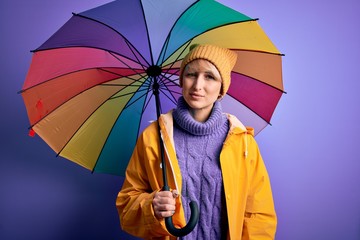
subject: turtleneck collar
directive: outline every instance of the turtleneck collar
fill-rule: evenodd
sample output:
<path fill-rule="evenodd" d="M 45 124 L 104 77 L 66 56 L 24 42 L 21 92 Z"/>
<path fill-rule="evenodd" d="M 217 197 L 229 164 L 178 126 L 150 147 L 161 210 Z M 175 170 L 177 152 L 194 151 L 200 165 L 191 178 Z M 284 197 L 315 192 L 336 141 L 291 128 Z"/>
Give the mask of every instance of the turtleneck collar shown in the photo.
<path fill-rule="evenodd" d="M 221 105 L 219 101 L 215 102 L 212 110 L 209 117 L 206 122 L 199 122 L 194 119 L 191 115 L 189 111 L 189 107 L 183 97 L 180 97 L 177 104 L 177 108 L 173 112 L 173 117 L 177 125 L 183 129 L 191 134 L 196 135 L 208 135 L 213 133 L 223 126 L 226 120 L 226 116 L 223 114 Z"/>

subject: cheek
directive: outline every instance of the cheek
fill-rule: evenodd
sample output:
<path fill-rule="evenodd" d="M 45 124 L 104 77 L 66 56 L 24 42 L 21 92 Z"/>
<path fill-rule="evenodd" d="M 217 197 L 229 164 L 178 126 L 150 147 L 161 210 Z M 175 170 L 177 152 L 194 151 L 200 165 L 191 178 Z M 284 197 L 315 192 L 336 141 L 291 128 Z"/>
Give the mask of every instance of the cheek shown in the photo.
<path fill-rule="evenodd" d="M 181 86 L 184 92 L 185 89 L 186 90 L 190 89 L 192 85 L 190 81 L 185 79 L 183 79 L 182 84 L 182 86 Z"/>
<path fill-rule="evenodd" d="M 217 84 L 211 87 L 211 92 L 215 94 L 220 95 L 221 91 L 222 84 Z"/>
<path fill-rule="evenodd" d="M 219 99 L 222 97 L 221 90 L 222 86 L 221 88 L 221 84 L 219 88 L 218 87 L 214 94 L 215 96 L 216 94 L 216 98 Z"/>

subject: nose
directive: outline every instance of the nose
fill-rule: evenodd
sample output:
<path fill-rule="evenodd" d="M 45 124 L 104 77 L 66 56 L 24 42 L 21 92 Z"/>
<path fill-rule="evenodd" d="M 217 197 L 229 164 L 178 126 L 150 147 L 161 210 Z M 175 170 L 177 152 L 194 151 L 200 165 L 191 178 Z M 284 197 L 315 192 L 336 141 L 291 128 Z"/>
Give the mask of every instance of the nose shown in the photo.
<path fill-rule="evenodd" d="M 201 75 L 203 74 L 199 74 L 195 79 L 193 83 L 193 88 L 197 90 L 199 90 L 203 89 L 205 83 L 204 78 L 205 77 Z"/>

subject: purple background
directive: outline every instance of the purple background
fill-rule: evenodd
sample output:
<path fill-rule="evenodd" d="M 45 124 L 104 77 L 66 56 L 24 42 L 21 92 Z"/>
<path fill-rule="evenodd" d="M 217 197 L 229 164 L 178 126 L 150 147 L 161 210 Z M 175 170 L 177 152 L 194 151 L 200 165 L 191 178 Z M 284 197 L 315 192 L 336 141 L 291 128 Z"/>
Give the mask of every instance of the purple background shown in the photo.
<path fill-rule="evenodd" d="M 285 88 L 288 93 L 281 100 L 272 120 L 273 126 L 267 127 L 257 138 L 271 178 L 278 217 L 277 240 L 360 239 L 360 159 L 359 155 L 360 115 L 360 75 L 360 3 L 354 0 L 312 1 L 223 0 L 249 16 L 260 18 L 260 23 L 273 41 L 284 54 L 283 69 Z M 123 178 L 101 174 L 94 174 L 65 159 L 55 157 L 54 152 L 38 137 L 28 137 L 28 120 L 21 96 L 17 93 L 21 88 L 31 60 L 30 50 L 39 46 L 56 30 L 71 17 L 71 12 L 80 12 L 107 2 L 103 0 L 62 0 L 4 0 L 0 2 L 1 60 L 1 102 L 0 189 L 0 239 L 8 240 L 35 239 L 131 239 L 121 231 L 115 205 L 115 199 Z"/>

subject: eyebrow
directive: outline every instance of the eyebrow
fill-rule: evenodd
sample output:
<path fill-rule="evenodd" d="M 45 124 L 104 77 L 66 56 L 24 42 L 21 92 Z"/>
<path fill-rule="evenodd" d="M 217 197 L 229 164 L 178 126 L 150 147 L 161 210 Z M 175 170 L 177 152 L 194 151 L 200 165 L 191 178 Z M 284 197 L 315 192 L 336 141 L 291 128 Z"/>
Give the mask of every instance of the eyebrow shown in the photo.
<path fill-rule="evenodd" d="M 215 75 L 213 71 L 205 71 L 205 73 L 213 75 Z"/>
<path fill-rule="evenodd" d="M 205 70 L 204 72 L 205 74 L 209 74 L 212 75 L 212 76 L 217 78 L 221 81 L 222 81 L 220 72 L 219 74 L 215 74 L 217 73 L 215 71 L 210 69 L 211 70 Z M 198 72 L 200 71 L 196 68 L 192 67 L 189 65 L 187 65 L 184 70 L 184 72 Z"/>

